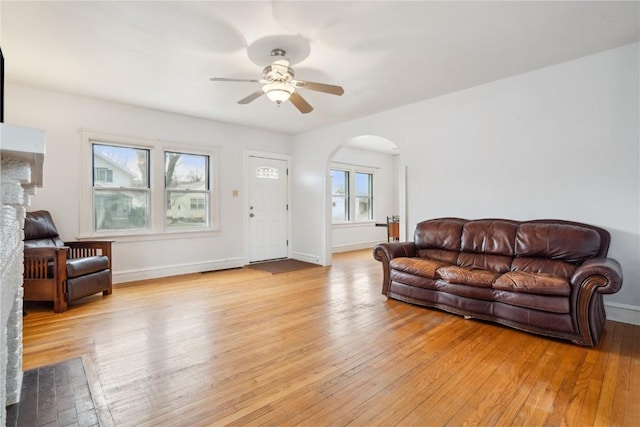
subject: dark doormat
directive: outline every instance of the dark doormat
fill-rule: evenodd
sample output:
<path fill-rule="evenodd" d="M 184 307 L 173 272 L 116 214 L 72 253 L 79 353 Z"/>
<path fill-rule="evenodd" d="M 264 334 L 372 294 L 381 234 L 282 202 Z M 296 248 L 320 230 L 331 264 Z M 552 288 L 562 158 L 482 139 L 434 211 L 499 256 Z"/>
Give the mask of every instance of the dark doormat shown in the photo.
<path fill-rule="evenodd" d="M 281 260 L 264 262 L 260 262 L 247 265 L 245 267 L 257 270 L 268 272 L 272 274 L 277 274 L 291 272 L 316 267 L 321 267 L 317 264 L 313 264 L 293 259 L 285 259 Z"/>
<path fill-rule="evenodd" d="M 24 426 L 101 426 L 100 407 L 96 406 L 82 358 L 76 358 L 56 364 L 24 371 L 21 393 L 20 402 L 7 407 L 6 425 L 11 427 Z"/>

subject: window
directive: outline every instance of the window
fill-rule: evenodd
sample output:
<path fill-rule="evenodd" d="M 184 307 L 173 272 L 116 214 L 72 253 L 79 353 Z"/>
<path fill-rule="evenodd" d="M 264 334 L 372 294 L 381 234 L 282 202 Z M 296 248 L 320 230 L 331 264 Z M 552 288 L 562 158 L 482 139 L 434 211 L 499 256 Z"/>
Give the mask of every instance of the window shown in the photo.
<path fill-rule="evenodd" d="M 178 144 L 169 145 L 161 141 L 119 136 L 81 130 L 82 146 L 82 181 L 80 195 L 81 200 L 80 238 L 116 236 L 126 239 L 156 240 L 166 238 L 165 233 L 200 233 L 217 231 L 219 226 L 217 181 L 218 147 Z"/>
<path fill-rule="evenodd" d="M 167 228 L 193 227 L 208 227 L 209 185 L 209 156 L 166 151 L 165 156 L 165 182 L 167 206 L 166 221 Z"/>
<path fill-rule="evenodd" d="M 148 229 L 149 225 L 149 209 L 150 197 L 149 174 L 149 150 L 137 148 L 94 143 L 92 147 L 93 177 L 93 195 L 94 229 L 101 232 L 119 230 Z"/>
<path fill-rule="evenodd" d="M 109 183 L 113 182 L 113 170 L 107 168 L 101 167 L 94 167 L 94 180 L 99 183 Z"/>
<path fill-rule="evenodd" d="M 373 173 L 370 171 L 363 171 L 364 168 L 343 168 L 335 168 L 331 169 L 332 188 L 332 219 L 334 223 L 339 222 L 361 222 L 373 220 Z"/>

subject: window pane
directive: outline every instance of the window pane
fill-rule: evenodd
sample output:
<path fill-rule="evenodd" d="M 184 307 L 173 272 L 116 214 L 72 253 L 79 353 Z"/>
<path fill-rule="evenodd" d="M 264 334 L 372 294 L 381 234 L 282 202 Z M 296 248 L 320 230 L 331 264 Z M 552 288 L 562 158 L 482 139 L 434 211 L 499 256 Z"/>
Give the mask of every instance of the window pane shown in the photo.
<path fill-rule="evenodd" d="M 149 218 L 149 204 L 148 191 L 144 190 L 111 190 L 95 189 L 94 195 L 95 201 L 95 230 L 100 231 L 121 230 L 144 229 L 148 228 Z"/>
<path fill-rule="evenodd" d="M 336 170 L 332 169 L 331 171 L 332 189 L 332 221 L 349 221 L 349 200 L 348 196 L 349 192 L 349 171 Z"/>
<path fill-rule="evenodd" d="M 279 179 L 279 174 L 280 172 L 278 168 L 266 166 L 263 166 L 256 169 L 256 177 L 260 179 Z"/>
<path fill-rule="evenodd" d="M 348 221 L 348 198 L 341 196 L 332 196 L 332 221 Z"/>
<path fill-rule="evenodd" d="M 372 193 L 371 188 L 372 175 L 365 173 L 360 173 L 356 172 L 355 177 L 355 196 L 362 196 L 371 197 Z"/>
<path fill-rule="evenodd" d="M 373 175 L 368 173 L 362 173 L 356 172 L 355 177 L 355 199 L 356 221 L 367 221 L 373 219 L 372 208 L 372 203 L 373 191 L 372 187 L 373 179 Z"/>
<path fill-rule="evenodd" d="M 356 197 L 356 216 L 355 221 L 367 221 L 372 219 L 371 210 L 371 199 L 363 197 Z"/>
<path fill-rule="evenodd" d="M 332 195 L 344 195 L 342 196 L 348 195 L 348 178 L 349 174 L 347 171 L 335 170 L 331 170 L 332 190 Z"/>
<path fill-rule="evenodd" d="M 209 186 L 208 165 L 209 157 L 205 155 L 199 155 L 171 152 L 165 152 L 165 181 L 167 190 L 168 189 L 208 190 Z"/>
<path fill-rule="evenodd" d="M 93 177 L 94 181 L 93 183 L 94 187 L 137 188 L 148 188 L 149 176 L 149 150 L 126 147 L 97 144 L 93 144 L 93 166 L 94 172 Z"/>
<path fill-rule="evenodd" d="M 167 194 L 167 227 L 172 228 L 202 226 L 208 226 L 208 192 L 176 191 L 169 191 Z"/>

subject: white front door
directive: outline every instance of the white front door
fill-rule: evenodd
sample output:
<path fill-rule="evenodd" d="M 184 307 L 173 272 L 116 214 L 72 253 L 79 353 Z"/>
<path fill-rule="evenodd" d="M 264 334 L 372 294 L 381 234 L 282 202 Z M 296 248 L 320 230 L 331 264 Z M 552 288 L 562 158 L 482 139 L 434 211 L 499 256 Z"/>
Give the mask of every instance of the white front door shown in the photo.
<path fill-rule="evenodd" d="M 288 257 L 287 247 L 288 243 L 287 228 L 288 199 L 287 195 L 288 183 L 287 164 L 285 160 L 256 157 L 249 157 L 248 181 L 249 185 L 249 220 L 249 262 L 253 262 Z"/>

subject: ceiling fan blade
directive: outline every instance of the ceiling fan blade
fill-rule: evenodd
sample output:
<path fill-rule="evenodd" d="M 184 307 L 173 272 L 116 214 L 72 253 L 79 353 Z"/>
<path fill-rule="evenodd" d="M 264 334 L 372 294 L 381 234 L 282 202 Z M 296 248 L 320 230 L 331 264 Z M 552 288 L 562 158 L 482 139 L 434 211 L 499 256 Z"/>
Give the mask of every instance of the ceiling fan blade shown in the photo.
<path fill-rule="evenodd" d="M 289 99 L 294 106 L 302 113 L 308 113 L 312 111 L 313 107 L 303 98 L 296 92 L 294 91 L 291 95 Z"/>
<path fill-rule="evenodd" d="M 247 104 L 253 101 L 258 98 L 264 94 L 264 91 L 261 89 L 244 98 L 238 101 L 238 104 Z"/>
<path fill-rule="evenodd" d="M 260 80 L 250 79 L 244 79 L 224 78 L 217 78 L 213 77 L 215 78 L 210 78 L 210 81 L 225 82 L 247 82 L 258 83 L 259 81 Z"/>
<path fill-rule="evenodd" d="M 300 80 L 292 80 L 291 82 L 297 87 L 321 92 L 340 96 L 344 93 L 344 89 L 340 86 L 325 84 L 321 83 L 304 81 Z"/>

